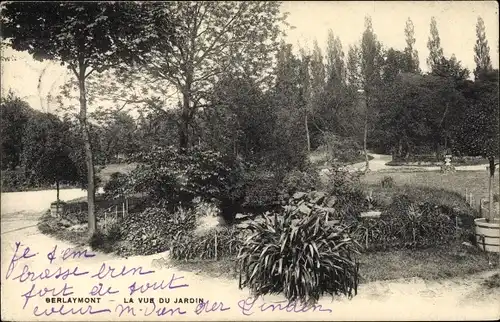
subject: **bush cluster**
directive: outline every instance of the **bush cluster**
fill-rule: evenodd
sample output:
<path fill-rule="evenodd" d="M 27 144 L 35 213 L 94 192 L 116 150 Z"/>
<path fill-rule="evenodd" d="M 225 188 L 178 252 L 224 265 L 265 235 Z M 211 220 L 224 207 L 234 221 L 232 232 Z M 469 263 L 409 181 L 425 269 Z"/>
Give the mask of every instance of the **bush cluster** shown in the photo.
<path fill-rule="evenodd" d="M 337 200 L 335 207 L 338 217 L 350 221 L 356 220 L 361 212 L 369 209 L 371 204 L 375 201 L 367 199 L 366 195 L 361 186 L 360 179 L 361 174 L 357 172 L 351 172 L 337 168 L 332 170 L 330 174 L 328 174 L 328 180 L 324 189 L 328 196 L 336 196 Z"/>
<path fill-rule="evenodd" d="M 348 137 L 343 137 L 334 135 L 330 133 L 323 136 L 322 145 L 319 149 L 326 152 L 328 156 L 328 160 L 333 163 L 350 163 L 359 161 L 361 157 L 360 151 L 363 149 L 356 138 Z"/>
<path fill-rule="evenodd" d="M 127 177 L 127 175 L 120 172 L 115 172 L 110 175 L 109 181 L 105 184 L 104 188 L 104 195 L 106 199 L 120 199 L 124 197 L 125 193 L 125 188 Z"/>
<path fill-rule="evenodd" d="M 395 181 L 393 177 L 389 176 L 383 176 L 385 177 L 381 180 L 381 184 L 382 188 L 391 188 L 395 185 Z"/>
<path fill-rule="evenodd" d="M 130 214 L 120 224 L 122 235 L 121 248 L 117 251 L 122 255 L 128 256 L 131 255 L 148 255 L 163 252 L 169 249 L 171 239 L 179 232 L 186 234 L 194 230 L 196 220 L 196 216 L 194 212 L 180 208 L 174 212 L 162 207 L 149 208 L 140 213 Z"/>
<path fill-rule="evenodd" d="M 238 159 L 232 159 L 219 153 L 196 146 L 185 153 L 179 153 L 175 147 L 158 147 L 146 152 L 142 152 L 136 155 L 130 160 L 139 164 L 127 177 L 126 181 L 122 178 L 114 180 L 110 191 L 116 191 L 131 195 L 139 193 L 147 195 L 151 202 L 163 202 L 171 209 L 181 203 L 187 207 L 194 198 L 199 197 L 207 201 L 214 199 L 224 202 L 241 198 L 243 186 L 241 186 L 242 176 L 245 166 L 244 162 Z"/>
<path fill-rule="evenodd" d="M 283 293 L 289 301 L 305 302 L 309 303 L 317 301 L 323 294 L 352 296 L 356 294 L 358 282 L 358 264 L 354 257 L 357 250 L 356 244 L 349 236 L 347 228 L 329 221 L 328 215 L 314 210 L 309 216 L 296 216 L 294 212 L 287 212 L 283 215 L 265 216 L 263 221 L 250 223 L 249 228 L 253 234 L 242 244 L 238 258 L 240 270 L 240 288 L 249 287 L 254 296 Z"/>
<path fill-rule="evenodd" d="M 240 233 L 238 229 L 230 227 L 225 227 L 221 229 L 213 229 L 201 236 L 190 233 L 180 232 L 177 233 L 172 240 L 170 252 L 170 258 L 177 260 L 191 260 L 195 259 L 210 260 L 217 260 L 225 258 L 235 257 L 237 255 L 241 245 Z"/>
<path fill-rule="evenodd" d="M 463 232 L 457 227 L 460 223 L 458 217 L 451 212 L 448 212 L 444 209 L 428 202 L 420 203 L 413 202 L 406 196 L 397 197 L 387 210 L 383 212 L 381 218 L 377 219 L 373 219 L 369 218 L 361 219 L 356 229 L 355 235 L 358 242 L 364 246 L 366 250 L 382 250 L 412 248 L 416 249 L 442 245 L 450 242 L 456 239 Z"/>
<path fill-rule="evenodd" d="M 307 168 L 305 171 L 295 170 L 290 171 L 286 173 L 283 179 L 282 184 L 282 193 L 286 195 L 290 196 L 299 191 L 312 191 L 316 189 L 319 185 L 320 181 L 319 176 L 317 169 L 311 168 Z"/>
<path fill-rule="evenodd" d="M 220 153 L 198 147 L 194 147 L 185 154 L 179 154 L 174 147 L 151 149 L 153 150 L 136 155 L 131 161 L 139 163 L 138 167 L 126 176 L 117 174 L 113 174 L 105 189 L 109 198 L 126 195 L 144 194 L 148 196 L 151 202 L 164 202 L 171 210 L 180 203 L 187 207 L 193 206 L 192 200 L 199 197 L 204 201 L 217 202 L 223 211 L 224 218 L 230 221 L 235 214 L 243 208 L 250 209 L 272 207 L 279 205 L 282 200 L 297 190 L 312 190 L 319 182 L 318 172 L 313 169 L 295 170 L 290 172 L 278 170 L 271 171 L 261 165 L 247 163 L 237 158 L 231 158 Z"/>

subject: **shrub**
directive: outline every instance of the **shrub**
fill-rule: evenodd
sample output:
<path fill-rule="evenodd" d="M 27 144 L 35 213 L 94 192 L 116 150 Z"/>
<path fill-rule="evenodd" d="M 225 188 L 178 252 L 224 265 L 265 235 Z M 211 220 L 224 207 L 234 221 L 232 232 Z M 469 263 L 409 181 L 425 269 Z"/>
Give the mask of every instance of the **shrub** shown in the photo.
<path fill-rule="evenodd" d="M 282 193 L 290 196 L 299 191 L 310 191 L 315 190 L 319 183 L 319 176 L 317 170 L 309 168 L 305 171 L 293 170 L 285 174 L 282 185 Z"/>
<path fill-rule="evenodd" d="M 174 213 L 160 206 L 155 208 L 149 208 L 140 213 L 129 214 L 120 225 L 123 236 L 122 245 L 118 252 L 124 255 L 150 255 L 168 250 L 170 241 L 179 231 L 188 235 L 195 227 L 196 217 L 194 212 L 179 207 Z"/>
<path fill-rule="evenodd" d="M 342 294 L 351 297 L 357 293 L 358 277 L 358 262 L 352 258 L 356 250 L 355 243 L 346 233 L 346 227 L 337 225 L 331 225 L 327 216 L 314 211 L 310 216 L 298 219 L 293 217 L 293 212 L 287 212 L 282 216 L 265 216 L 264 222 L 251 222 L 248 227 L 254 232 L 242 245 L 238 257 L 240 272 L 239 288 L 249 287 L 254 296 L 283 293 L 289 301 L 297 301 L 309 303 L 317 301 L 322 294 L 338 295 Z"/>
<path fill-rule="evenodd" d="M 103 229 L 103 233 L 104 233 L 108 241 L 112 242 L 116 242 L 120 240 L 122 236 L 121 225 L 120 221 L 118 218 L 111 216 L 107 216 L 102 222 Z"/>
<path fill-rule="evenodd" d="M 328 196 L 336 196 L 337 200 L 334 207 L 339 218 L 344 219 L 348 222 L 351 222 L 356 220 L 361 212 L 368 209 L 369 205 L 360 183 L 360 174 L 355 172 L 350 172 L 336 168 L 328 176 L 328 180 L 326 186 L 324 189 Z"/>
<path fill-rule="evenodd" d="M 360 181 L 361 173 L 357 172 L 351 172 L 342 168 L 337 167 L 331 170 L 329 174 L 327 174 L 327 181 L 324 189 L 328 194 L 335 195 L 339 195 L 359 190 L 361 189 L 361 185 Z"/>
<path fill-rule="evenodd" d="M 360 157 L 361 146 L 356 138 L 349 137 L 345 137 L 337 136 L 329 133 L 323 136 L 323 145 L 319 148 L 326 151 L 330 162 L 349 163 L 358 161 Z"/>
<path fill-rule="evenodd" d="M 195 259 L 210 260 L 217 260 L 231 257 L 235 257 L 238 253 L 241 243 L 239 236 L 239 231 L 235 228 L 226 227 L 221 229 L 212 229 L 202 236 L 198 236 L 193 234 L 186 234 L 182 232 L 178 232 L 172 240 L 170 256 L 172 259 L 181 260 L 191 260 Z"/>
<path fill-rule="evenodd" d="M 93 251 L 94 250 L 99 250 L 107 253 L 112 251 L 113 250 L 111 244 L 108 240 L 106 235 L 101 231 L 97 230 L 91 237 L 89 241 L 89 244 Z"/>
<path fill-rule="evenodd" d="M 246 207 L 261 207 L 274 205 L 278 204 L 281 185 L 281 177 L 279 173 L 275 173 L 268 170 L 256 169 L 252 169 L 245 174 L 244 179 L 245 183 L 244 200 L 243 205 Z"/>
<path fill-rule="evenodd" d="M 466 232 L 457 230 L 457 222 L 455 216 L 448 214 L 441 208 L 429 203 L 416 203 L 412 201 L 406 196 L 401 196 L 396 198 L 389 208 L 382 215 L 380 219 L 362 219 L 355 232 L 356 238 L 359 243 L 364 245 L 366 250 L 378 250 L 412 248 L 423 248 L 445 244 L 454 240 L 461 234 Z"/>
<path fill-rule="evenodd" d="M 125 186 L 127 178 L 127 175 L 120 172 L 115 172 L 110 175 L 110 177 L 109 181 L 105 184 L 104 188 L 105 196 L 108 199 L 114 199 L 123 198 L 123 197 L 125 193 Z"/>
<path fill-rule="evenodd" d="M 381 184 L 382 188 L 392 188 L 394 186 L 395 182 L 395 180 L 390 176 L 383 176 L 385 177 L 381 180 Z"/>
<path fill-rule="evenodd" d="M 154 148 L 149 151 L 136 155 L 131 161 L 140 163 L 139 167 L 132 171 L 128 178 L 125 191 L 130 194 L 141 193 L 148 195 L 152 201 L 158 201 L 167 202 L 171 206 L 182 202 L 186 205 L 193 199 L 198 196 L 207 201 L 215 198 L 222 202 L 240 199 L 243 192 L 242 177 L 246 166 L 244 162 L 210 150 L 206 150 L 198 146 L 191 148 L 184 154 L 178 153 L 176 148 L 170 146 L 165 148 Z"/>

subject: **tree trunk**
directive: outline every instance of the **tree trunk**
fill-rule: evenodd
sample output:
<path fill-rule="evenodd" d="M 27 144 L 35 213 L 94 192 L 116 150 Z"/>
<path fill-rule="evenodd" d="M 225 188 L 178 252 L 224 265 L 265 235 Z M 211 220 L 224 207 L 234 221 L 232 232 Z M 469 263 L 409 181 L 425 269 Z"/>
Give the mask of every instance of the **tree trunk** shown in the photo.
<path fill-rule="evenodd" d="M 56 197 L 57 195 L 56 199 L 58 205 L 59 204 L 60 198 L 60 191 L 59 180 L 57 180 L 56 183 Z"/>
<path fill-rule="evenodd" d="M 307 112 L 306 110 L 305 118 L 304 118 L 306 134 L 307 146 L 307 150 L 309 154 L 311 150 L 310 135 L 308 125 L 308 121 Z"/>
<path fill-rule="evenodd" d="M 488 189 L 489 195 L 489 204 L 488 206 L 489 220 L 493 220 L 494 216 L 493 202 L 494 198 L 493 182 L 494 178 L 495 170 L 495 161 L 494 157 L 489 157 L 489 191 Z"/>
<path fill-rule="evenodd" d="M 364 130 L 363 143 L 363 147 L 365 158 L 366 165 L 365 168 L 365 172 L 369 171 L 369 162 L 367 150 L 367 144 L 368 124 L 368 102 L 366 97 L 365 98 L 365 111 Z M 366 91 L 365 90 L 365 94 L 366 96 Z"/>
<path fill-rule="evenodd" d="M 179 127 L 179 146 L 180 152 L 185 152 L 189 145 L 189 134 L 188 132 L 189 128 L 189 124 L 190 100 L 189 89 L 185 89 L 183 92 L 183 102 Z"/>
<path fill-rule="evenodd" d="M 93 157 L 89 127 L 87 117 L 87 106 L 85 80 L 85 66 L 80 62 L 79 71 L 79 80 L 80 102 L 80 111 L 79 116 L 82 129 L 82 133 L 85 149 L 85 159 L 87 167 L 87 192 L 88 214 L 88 223 L 89 235 L 93 235 L 97 228 L 97 224 L 95 214 L 95 187 Z"/>
<path fill-rule="evenodd" d="M 188 139 L 188 122 L 184 116 L 181 116 L 181 120 L 179 126 L 179 146 L 180 152 L 184 152 L 187 150 L 189 142 Z"/>

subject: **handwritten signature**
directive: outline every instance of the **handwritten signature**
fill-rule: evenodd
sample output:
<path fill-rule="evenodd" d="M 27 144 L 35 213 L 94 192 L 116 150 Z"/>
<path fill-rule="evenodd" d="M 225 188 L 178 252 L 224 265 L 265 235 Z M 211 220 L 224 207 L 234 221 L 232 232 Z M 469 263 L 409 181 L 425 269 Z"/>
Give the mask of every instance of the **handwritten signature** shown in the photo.
<path fill-rule="evenodd" d="M 128 303 L 134 303 L 132 296 L 140 296 L 146 293 L 167 290 L 175 290 L 189 287 L 183 276 L 172 274 L 170 278 L 159 281 L 150 281 L 143 283 L 134 281 L 127 286 L 125 292 L 130 298 L 117 305 L 113 309 L 108 305 L 115 300 L 100 301 L 108 296 L 118 294 L 122 291 L 105 285 L 106 280 L 119 278 L 127 276 L 142 276 L 152 274 L 156 271 L 146 269 L 141 266 L 133 267 L 114 267 L 108 263 L 102 263 L 97 271 L 93 272 L 75 266 L 71 268 L 56 267 L 54 262 L 57 258 L 63 261 L 70 259 L 86 260 L 97 255 L 86 250 L 78 250 L 70 248 L 59 250 L 56 244 L 46 256 L 49 265 L 39 272 L 30 267 L 31 262 L 40 258 L 39 253 L 34 251 L 29 247 L 16 242 L 14 253 L 11 258 L 5 277 L 6 280 L 17 281 L 23 285 L 30 285 L 21 295 L 24 301 L 22 309 L 26 309 L 31 300 L 38 298 L 44 298 L 49 307 L 41 307 L 38 301 L 31 312 L 35 316 L 116 314 L 120 317 L 125 315 L 134 316 L 138 314 L 146 316 L 169 316 L 184 315 L 190 312 L 197 315 L 223 312 L 231 310 L 231 305 L 218 301 L 212 301 L 201 299 L 196 300 L 196 305 L 189 311 L 178 305 L 162 305 L 170 303 L 169 299 L 161 300 L 158 304 L 153 298 L 147 299 L 139 299 L 139 303 L 148 304 L 140 307 L 133 306 Z M 276 311 L 293 313 L 316 312 L 331 313 L 333 310 L 317 305 L 309 306 L 287 301 L 256 304 L 257 299 L 251 298 L 238 301 L 234 309 L 246 316 L 252 315 L 255 311 L 266 312 Z M 77 297 L 71 280 L 82 277 L 97 281 L 88 292 L 89 297 L 85 298 Z M 55 287 L 46 284 L 55 279 L 65 281 L 63 286 Z M 172 303 L 193 303 L 180 299 Z M 73 304 L 86 304 L 78 308 Z M 95 304 L 101 304 L 105 306 L 98 308 Z"/>

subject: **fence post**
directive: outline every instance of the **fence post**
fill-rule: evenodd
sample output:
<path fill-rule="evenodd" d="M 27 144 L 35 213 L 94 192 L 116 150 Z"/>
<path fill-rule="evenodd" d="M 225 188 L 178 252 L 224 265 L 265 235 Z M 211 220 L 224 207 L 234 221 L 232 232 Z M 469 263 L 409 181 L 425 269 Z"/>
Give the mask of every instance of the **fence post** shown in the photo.
<path fill-rule="evenodd" d="M 218 254 L 217 253 L 217 231 L 215 231 L 215 260 L 217 261 Z"/>
<path fill-rule="evenodd" d="M 126 204 L 122 203 L 122 220 L 125 216 L 125 205 Z"/>
<path fill-rule="evenodd" d="M 480 198 L 479 203 L 479 214 L 481 218 L 482 216 L 482 206 L 483 200 L 484 199 Z"/>
<path fill-rule="evenodd" d="M 107 217 L 107 213 L 105 210 L 104 215 L 104 226 L 103 224 L 104 228 L 105 229 L 106 229 Z"/>
<path fill-rule="evenodd" d="M 465 198 L 466 202 L 469 202 L 468 197 L 468 188 L 465 188 Z"/>

